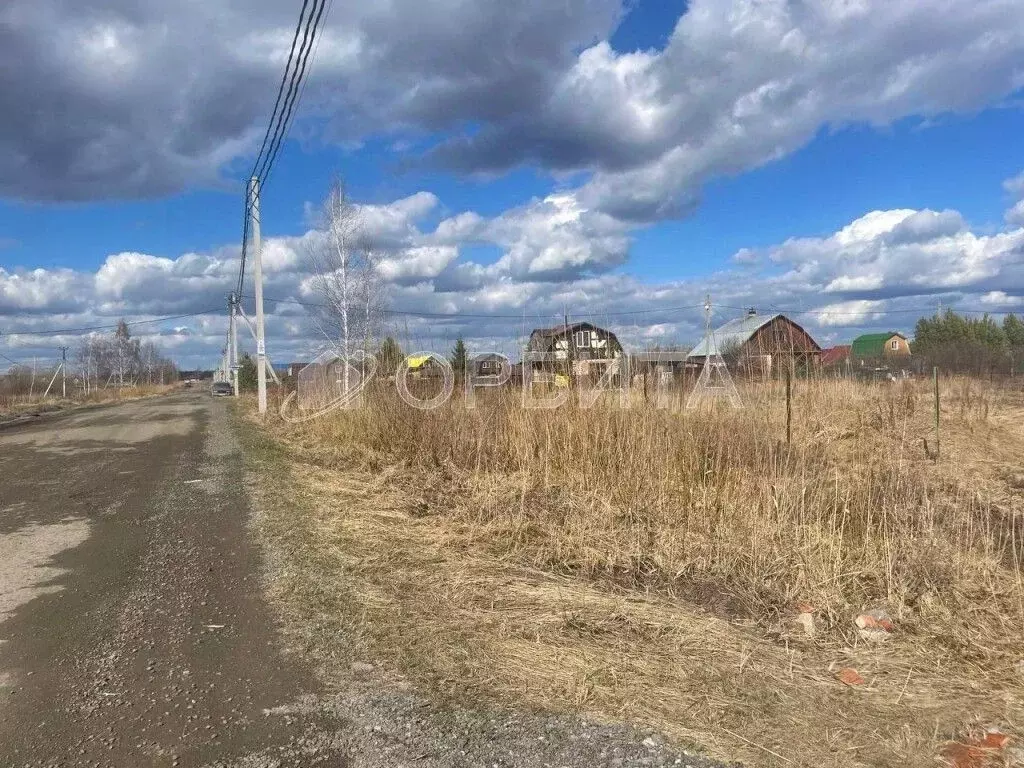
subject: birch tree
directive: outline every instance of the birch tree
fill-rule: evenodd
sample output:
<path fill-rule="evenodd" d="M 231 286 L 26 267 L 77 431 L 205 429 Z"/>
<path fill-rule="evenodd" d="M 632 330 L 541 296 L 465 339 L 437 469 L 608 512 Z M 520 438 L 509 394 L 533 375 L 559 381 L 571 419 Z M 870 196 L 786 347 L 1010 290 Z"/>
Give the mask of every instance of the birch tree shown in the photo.
<path fill-rule="evenodd" d="M 321 329 L 328 336 L 334 334 L 346 363 L 350 361 L 360 342 L 364 351 L 369 349 L 375 330 L 375 320 L 380 300 L 380 284 L 375 267 L 376 257 L 366 238 L 359 209 L 348 200 L 342 181 L 336 179 L 323 205 L 321 226 L 324 235 L 314 240 L 309 249 L 316 289 L 322 298 L 324 306 L 319 318 Z M 348 392 L 350 388 L 350 370 L 347 364 L 343 368 L 343 391 Z"/>

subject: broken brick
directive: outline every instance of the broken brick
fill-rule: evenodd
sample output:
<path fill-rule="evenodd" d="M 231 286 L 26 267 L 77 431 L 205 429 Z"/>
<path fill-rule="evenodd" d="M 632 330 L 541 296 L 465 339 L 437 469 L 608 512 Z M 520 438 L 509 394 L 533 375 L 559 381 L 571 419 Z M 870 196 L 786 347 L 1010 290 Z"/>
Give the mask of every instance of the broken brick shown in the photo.
<path fill-rule="evenodd" d="M 838 680 L 849 686 L 863 685 L 865 681 L 861 675 L 855 670 L 851 668 L 844 668 L 838 672 L 836 676 Z"/>

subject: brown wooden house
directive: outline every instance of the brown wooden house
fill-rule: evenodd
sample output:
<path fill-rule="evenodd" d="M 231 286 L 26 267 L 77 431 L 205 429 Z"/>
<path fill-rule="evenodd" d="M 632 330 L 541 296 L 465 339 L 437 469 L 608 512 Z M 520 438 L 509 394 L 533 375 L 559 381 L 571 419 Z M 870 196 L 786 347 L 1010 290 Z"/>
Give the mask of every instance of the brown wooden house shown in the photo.
<path fill-rule="evenodd" d="M 730 366 L 753 375 L 768 375 L 783 362 L 801 366 L 817 365 L 822 349 L 804 328 L 781 314 L 761 315 L 751 308 L 743 317 L 731 320 L 713 331 L 710 338 L 705 338 L 688 354 L 688 359 L 701 363 L 709 355 L 720 354 Z"/>
<path fill-rule="evenodd" d="M 484 353 L 471 358 L 470 363 L 473 375 L 477 377 L 492 377 L 496 379 L 500 378 L 501 374 L 510 367 L 510 363 L 505 356 L 495 353 Z"/>
<path fill-rule="evenodd" d="M 618 361 L 623 355 L 623 349 L 614 333 L 587 322 L 578 322 L 549 328 L 536 329 L 532 331 L 527 347 L 533 370 L 565 375 L 571 372 L 573 376 L 594 378 L 601 375 L 609 365 L 618 365 Z"/>

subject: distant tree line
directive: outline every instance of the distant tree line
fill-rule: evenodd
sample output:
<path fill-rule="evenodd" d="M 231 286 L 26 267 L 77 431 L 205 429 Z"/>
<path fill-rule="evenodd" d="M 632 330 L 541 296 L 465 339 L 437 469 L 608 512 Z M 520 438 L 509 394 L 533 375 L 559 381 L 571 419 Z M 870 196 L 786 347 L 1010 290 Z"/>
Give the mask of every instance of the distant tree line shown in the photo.
<path fill-rule="evenodd" d="M 991 373 L 1024 373 L 1024 322 L 1014 314 L 1005 315 L 1001 324 L 987 314 L 980 317 L 962 316 L 948 308 L 943 314 L 922 318 L 917 321 L 912 351 L 915 357 L 927 366 L 937 366 L 946 371 L 982 374 Z"/>
<path fill-rule="evenodd" d="M 122 318 L 111 337 L 95 334 L 83 340 L 76 354 L 86 391 L 96 387 L 167 383 L 177 379 L 177 369 L 173 362 L 162 353 L 158 345 L 153 342 L 145 342 L 132 337 L 127 323 Z"/>
<path fill-rule="evenodd" d="M 63 375 L 67 378 L 69 393 L 73 387 L 86 393 L 98 388 L 170 383 L 177 380 L 176 365 L 162 352 L 157 344 L 133 338 L 126 321 L 120 320 L 112 335 L 93 334 L 82 340 L 77 349 L 68 353 L 67 368 Z M 6 394 L 26 395 L 42 394 L 58 370 L 59 362 L 50 362 L 44 368 L 22 363 L 11 367 L 3 378 L 2 391 Z"/>

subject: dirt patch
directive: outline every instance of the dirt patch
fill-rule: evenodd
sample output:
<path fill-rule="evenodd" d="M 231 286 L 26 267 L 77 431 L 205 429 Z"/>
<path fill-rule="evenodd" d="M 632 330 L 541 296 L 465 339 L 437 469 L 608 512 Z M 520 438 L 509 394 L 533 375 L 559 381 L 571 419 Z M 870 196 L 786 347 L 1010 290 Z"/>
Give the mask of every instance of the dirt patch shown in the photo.
<path fill-rule="evenodd" d="M 6 534 L 0 534 L 0 622 L 4 621 L 16 608 L 39 595 L 60 591 L 64 587 L 54 582 L 68 572 L 52 564 L 52 559 L 58 554 L 81 544 L 89 536 L 89 525 L 84 518 L 68 518 L 58 523 L 43 525 L 30 525 Z"/>

